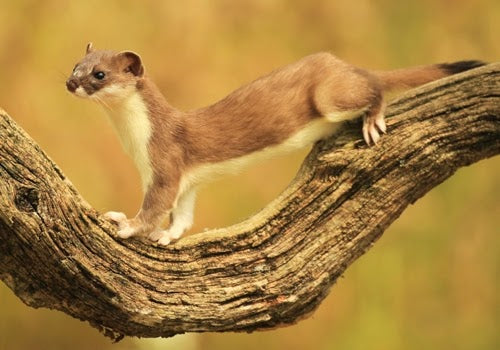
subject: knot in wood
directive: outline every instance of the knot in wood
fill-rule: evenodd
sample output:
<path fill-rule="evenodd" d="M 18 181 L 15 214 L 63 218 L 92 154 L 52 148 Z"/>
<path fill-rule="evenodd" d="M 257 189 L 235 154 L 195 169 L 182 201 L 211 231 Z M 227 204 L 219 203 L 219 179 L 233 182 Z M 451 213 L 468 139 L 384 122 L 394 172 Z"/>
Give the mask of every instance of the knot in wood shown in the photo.
<path fill-rule="evenodd" d="M 16 206 L 20 211 L 29 212 L 35 212 L 37 209 L 39 201 L 39 192 L 34 188 L 22 186 L 17 189 L 15 197 L 14 202 Z"/>

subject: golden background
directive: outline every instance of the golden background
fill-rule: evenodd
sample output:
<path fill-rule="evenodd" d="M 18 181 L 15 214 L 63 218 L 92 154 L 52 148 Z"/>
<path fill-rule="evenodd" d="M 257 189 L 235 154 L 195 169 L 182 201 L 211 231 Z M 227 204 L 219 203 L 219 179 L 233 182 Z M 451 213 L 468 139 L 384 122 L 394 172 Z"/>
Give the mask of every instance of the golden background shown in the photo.
<path fill-rule="evenodd" d="M 500 0 L 413 0 L 349 1 L 285 0 L 83 1 L 0 1 L 0 104 L 42 147 L 61 168 L 85 198 L 99 211 L 120 210 L 132 216 L 141 204 L 139 178 L 131 162 L 124 154 L 103 112 L 96 104 L 68 95 L 63 82 L 82 55 L 88 40 L 97 48 L 130 49 L 141 54 L 148 72 L 173 105 L 181 109 L 190 109 L 210 104 L 244 83 L 308 54 L 320 51 L 330 51 L 347 61 L 366 68 L 385 69 L 471 58 L 497 62 L 500 55 Z M 22 304 L 5 285 L 0 284 L 0 349 L 185 349 L 500 349 L 499 274 L 500 159 L 496 157 L 462 170 L 406 211 L 367 254 L 349 268 L 314 314 L 296 325 L 267 332 L 187 335 L 161 341 L 128 339 L 113 345 L 88 325 L 56 311 L 31 309 Z M 255 212 L 282 191 L 300 164 L 304 152 L 254 167 L 242 175 L 223 179 L 201 191 L 196 209 L 194 232 L 235 223 Z"/>

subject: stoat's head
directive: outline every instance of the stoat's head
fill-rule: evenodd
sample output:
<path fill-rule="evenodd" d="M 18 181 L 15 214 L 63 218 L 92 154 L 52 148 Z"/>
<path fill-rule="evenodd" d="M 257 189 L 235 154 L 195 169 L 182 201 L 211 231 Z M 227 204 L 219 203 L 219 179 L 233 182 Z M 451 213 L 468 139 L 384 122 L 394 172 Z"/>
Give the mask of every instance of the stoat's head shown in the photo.
<path fill-rule="evenodd" d="M 67 90 L 80 97 L 89 98 L 104 103 L 116 101 L 126 98 L 136 91 L 141 84 L 144 74 L 144 68 L 142 64 L 140 56 L 133 52 L 129 51 L 117 52 L 101 50 L 92 50 L 92 43 L 88 43 L 86 53 L 82 60 L 76 64 L 70 76 L 66 82 Z"/>

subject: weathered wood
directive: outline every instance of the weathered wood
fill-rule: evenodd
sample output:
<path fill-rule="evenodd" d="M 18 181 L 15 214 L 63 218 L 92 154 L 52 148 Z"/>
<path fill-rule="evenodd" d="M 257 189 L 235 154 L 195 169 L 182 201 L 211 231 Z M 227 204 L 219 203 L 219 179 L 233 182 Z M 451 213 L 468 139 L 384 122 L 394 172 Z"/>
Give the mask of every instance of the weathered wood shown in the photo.
<path fill-rule="evenodd" d="M 347 125 L 333 138 L 317 144 L 306 159 L 296 178 L 280 196 L 255 216 L 235 226 L 190 236 L 166 247 L 157 246 L 145 240 L 121 240 L 114 237 L 115 229 L 85 202 L 53 162 L 4 112 L 0 110 L 0 277 L 27 305 L 61 310 L 81 320 L 86 320 L 115 340 L 125 334 L 146 337 L 167 336 L 187 332 L 220 331 L 250 331 L 294 323 L 314 310 L 326 295 L 334 282 L 354 260 L 367 251 L 404 209 L 461 167 L 500 153 L 500 64 L 492 64 L 475 70 L 433 83 L 406 93 L 388 107 L 388 132 L 376 147 L 368 148 L 361 139 L 360 122 Z"/>

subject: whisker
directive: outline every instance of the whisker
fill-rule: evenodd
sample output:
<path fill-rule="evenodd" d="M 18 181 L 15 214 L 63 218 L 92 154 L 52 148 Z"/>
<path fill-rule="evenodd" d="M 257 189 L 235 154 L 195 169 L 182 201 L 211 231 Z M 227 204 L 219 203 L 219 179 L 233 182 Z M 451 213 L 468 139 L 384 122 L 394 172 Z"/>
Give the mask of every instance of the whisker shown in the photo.
<path fill-rule="evenodd" d="M 96 95 L 93 95 L 90 97 L 96 99 L 98 103 L 102 104 L 105 108 L 110 109 L 111 109 L 110 107 L 105 100 L 100 97 Z"/>

